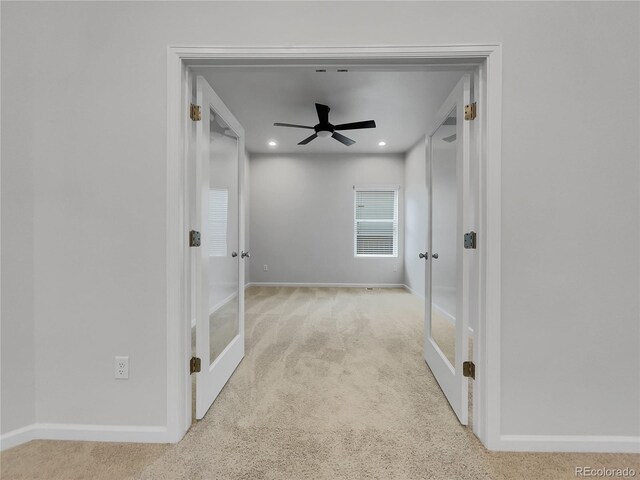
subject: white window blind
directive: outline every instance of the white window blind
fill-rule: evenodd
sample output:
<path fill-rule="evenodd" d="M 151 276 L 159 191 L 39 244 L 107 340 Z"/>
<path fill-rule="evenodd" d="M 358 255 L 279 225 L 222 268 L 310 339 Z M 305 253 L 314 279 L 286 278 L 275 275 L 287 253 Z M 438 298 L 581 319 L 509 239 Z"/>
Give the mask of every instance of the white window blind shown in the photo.
<path fill-rule="evenodd" d="M 209 256 L 227 256 L 227 223 L 228 201 L 228 189 L 224 188 L 212 188 L 209 192 L 208 232 L 209 238 Z"/>
<path fill-rule="evenodd" d="M 398 189 L 379 190 L 354 188 L 354 251 L 356 256 L 384 256 L 397 257 L 398 253 Z"/>

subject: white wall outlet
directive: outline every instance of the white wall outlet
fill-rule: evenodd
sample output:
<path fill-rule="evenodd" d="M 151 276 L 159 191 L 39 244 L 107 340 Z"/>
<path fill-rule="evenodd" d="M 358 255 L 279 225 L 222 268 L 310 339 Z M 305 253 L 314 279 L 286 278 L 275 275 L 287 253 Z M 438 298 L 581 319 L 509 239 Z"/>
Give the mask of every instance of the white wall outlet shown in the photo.
<path fill-rule="evenodd" d="M 129 356 L 115 356 L 115 373 L 114 377 L 117 379 L 129 379 Z"/>
<path fill-rule="evenodd" d="M 263 265 L 263 271 L 266 272 L 268 271 L 268 265 Z"/>
<path fill-rule="evenodd" d="M 398 271 L 398 267 L 397 264 L 394 264 L 393 269 L 394 272 L 397 272 Z"/>

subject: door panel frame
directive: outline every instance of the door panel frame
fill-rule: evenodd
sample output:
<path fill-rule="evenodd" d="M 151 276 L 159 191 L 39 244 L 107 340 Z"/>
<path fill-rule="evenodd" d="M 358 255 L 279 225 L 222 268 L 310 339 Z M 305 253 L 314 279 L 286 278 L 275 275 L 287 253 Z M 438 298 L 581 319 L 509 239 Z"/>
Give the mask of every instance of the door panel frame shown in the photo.
<path fill-rule="evenodd" d="M 210 316 L 209 291 L 207 275 L 209 258 L 205 244 L 194 252 L 199 259 L 193 263 L 195 270 L 193 277 L 196 281 L 192 288 L 195 293 L 194 303 L 196 318 L 201 321 L 196 323 L 196 349 L 202 362 L 201 371 L 196 374 L 196 416 L 202 419 L 244 356 L 244 287 L 245 260 L 239 255 L 235 257 L 238 277 L 238 296 L 229 301 L 238 301 L 238 333 L 218 355 L 214 362 L 210 362 Z M 196 146 L 195 164 L 193 184 L 196 190 L 194 225 L 206 239 L 206 214 L 202 210 L 207 201 L 203 196 L 202 178 L 206 178 L 207 192 L 210 187 L 210 138 L 209 134 L 211 109 L 225 121 L 230 129 L 237 135 L 236 147 L 238 203 L 237 229 L 238 245 L 230 247 L 238 253 L 244 250 L 244 245 L 240 245 L 240 239 L 244 232 L 241 228 L 244 220 L 244 208 L 241 199 L 243 194 L 245 153 L 245 130 L 204 77 L 196 76 L 196 102 L 201 108 L 201 120 L 196 123 L 196 141 L 190 145 Z"/>
<path fill-rule="evenodd" d="M 425 217 L 427 224 L 427 252 L 425 276 L 424 358 L 460 421 L 465 426 L 468 422 L 468 379 L 462 376 L 462 362 L 468 359 L 469 319 L 469 286 L 470 282 L 469 267 L 470 260 L 466 250 L 462 249 L 462 236 L 471 224 L 467 210 L 470 203 L 475 203 L 475 199 L 470 198 L 469 174 L 471 141 L 470 136 L 470 122 L 464 120 L 464 104 L 471 99 L 464 96 L 466 92 L 470 98 L 471 76 L 465 73 L 443 103 L 435 118 L 433 126 L 426 138 L 426 163 L 427 209 Z M 457 184 L 456 229 L 456 240 L 460 243 L 456 250 L 456 280 L 458 293 L 456 300 L 456 320 L 455 359 L 452 365 L 431 334 L 432 330 L 433 260 L 434 249 L 433 242 L 433 149 L 432 139 L 452 111 L 454 106 L 456 111 L 456 136 L 461 147 L 456 149 L 456 180 Z"/>
<path fill-rule="evenodd" d="M 473 360 L 476 366 L 476 377 L 473 390 L 473 430 L 486 447 L 493 450 L 501 449 L 500 428 L 501 223 L 501 154 L 502 48 L 500 43 L 467 45 L 403 46 L 273 47 L 250 46 L 246 47 L 172 46 L 167 47 L 167 202 L 166 207 L 167 243 L 166 254 L 167 442 L 178 442 L 191 425 L 191 378 L 189 374 L 189 361 L 191 357 L 190 314 L 190 256 L 187 234 L 189 229 L 188 138 L 191 127 L 188 112 L 191 94 L 189 65 L 208 65 L 284 66 L 329 64 L 346 65 L 362 64 L 395 67 L 439 65 L 448 67 L 465 66 L 476 69 L 474 75 L 479 80 L 474 87 L 474 96 L 478 106 L 478 114 L 474 125 L 479 169 L 478 204 L 479 306 L 476 331 L 474 337 Z M 245 250 L 245 220 L 241 217 L 240 234 L 240 249 Z M 244 202 L 244 185 L 240 185 L 240 201 Z"/>

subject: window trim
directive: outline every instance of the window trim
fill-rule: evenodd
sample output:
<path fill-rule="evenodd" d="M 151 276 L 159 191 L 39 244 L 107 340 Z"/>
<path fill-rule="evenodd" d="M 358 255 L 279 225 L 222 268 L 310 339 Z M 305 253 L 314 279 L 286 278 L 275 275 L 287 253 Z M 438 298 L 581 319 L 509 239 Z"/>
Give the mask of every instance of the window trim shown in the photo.
<path fill-rule="evenodd" d="M 400 254 L 399 213 L 399 196 L 400 186 L 396 185 L 353 185 L 353 252 L 354 258 L 398 258 Z M 369 220 L 371 219 L 359 220 L 362 222 L 368 222 L 385 223 L 392 222 L 394 227 L 393 232 L 394 254 L 359 254 L 357 251 L 357 238 L 358 240 L 357 229 L 358 221 L 356 217 L 357 213 L 357 204 L 356 200 L 358 191 L 381 192 L 386 192 L 391 191 L 395 193 L 394 200 L 394 218 L 391 220 Z"/>

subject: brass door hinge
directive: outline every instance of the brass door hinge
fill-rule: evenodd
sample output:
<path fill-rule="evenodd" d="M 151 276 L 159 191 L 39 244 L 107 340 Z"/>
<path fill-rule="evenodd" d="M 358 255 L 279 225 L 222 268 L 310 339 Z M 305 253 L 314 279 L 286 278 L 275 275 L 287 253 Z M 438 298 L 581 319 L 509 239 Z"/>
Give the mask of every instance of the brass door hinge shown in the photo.
<path fill-rule="evenodd" d="M 189 233 L 189 246 L 192 247 L 200 247 L 201 245 L 201 235 L 199 231 L 191 230 Z"/>
<path fill-rule="evenodd" d="M 467 120 L 475 120 L 477 111 L 476 102 L 472 103 L 464 106 L 464 119 Z"/>
<path fill-rule="evenodd" d="M 469 361 L 465 361 L 464 363 L 463 361 L 463 376 L 465 377 L 469 377 L 473 379 L 475 379 L 475 366 L 473 362 Z"/>
<path fill-rule="evenodd" d="M 201 108 L 199 105 L 191 104 L 190 107 L 190 117 L 192 121 L 200 121 L 201 119 Z"/>
<path fill-rule="evenodd" d="M 190 374 L 197 373 L 201 371 L 201 359 L 197 357 L 192 357 L 190 360 Z"/>

